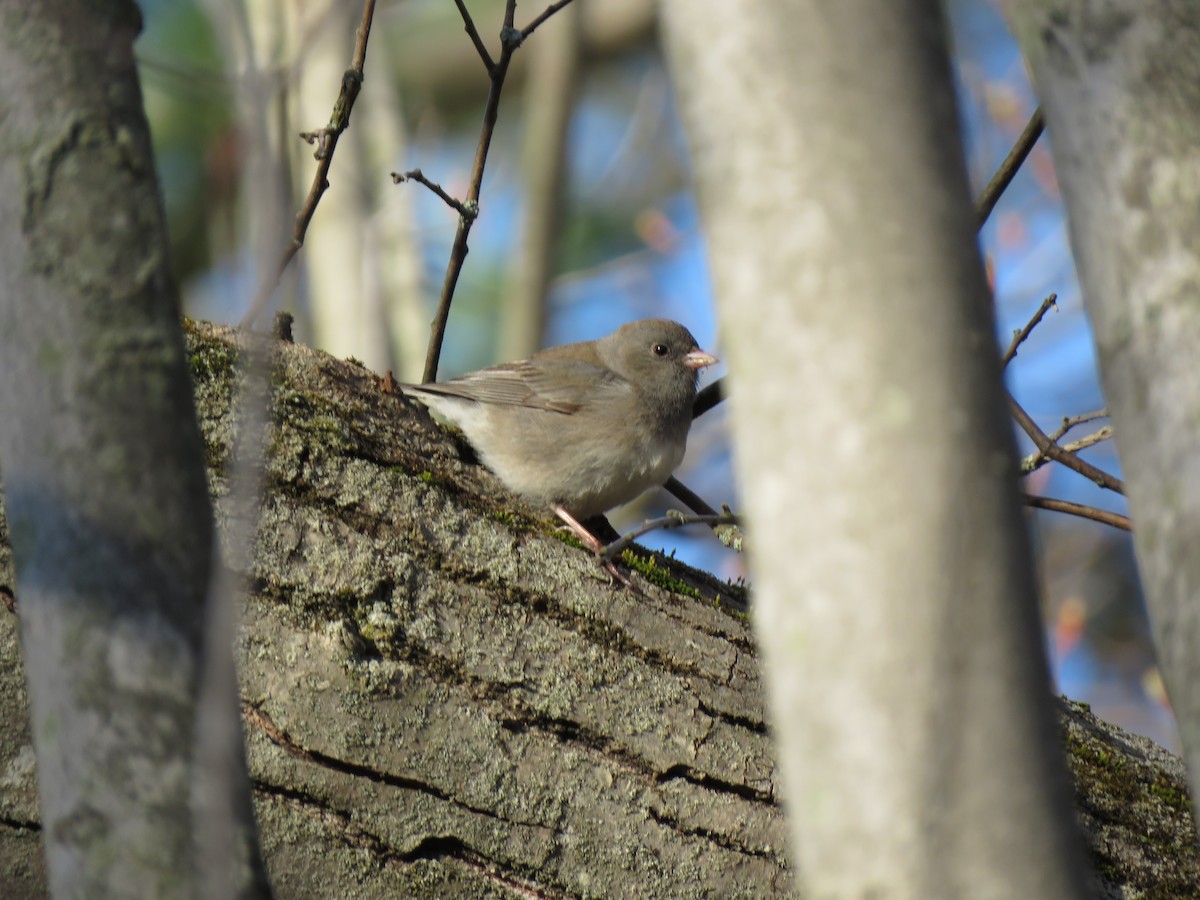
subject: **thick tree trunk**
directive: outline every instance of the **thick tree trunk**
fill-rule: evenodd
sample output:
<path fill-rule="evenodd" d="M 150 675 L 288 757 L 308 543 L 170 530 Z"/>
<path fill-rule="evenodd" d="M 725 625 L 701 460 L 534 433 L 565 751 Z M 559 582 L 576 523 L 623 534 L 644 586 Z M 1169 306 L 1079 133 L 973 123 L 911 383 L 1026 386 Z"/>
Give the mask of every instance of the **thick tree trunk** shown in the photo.
<path fill-rule="evenodd" d="M 1134 540 L 1162 668 L 1190 766 L 1193 791 L 1200 787 L 1200 558 L 1200 460 L 1196 439 L 1200 415 L 1200 382 L 1195 357 L 1200 341 L 1200 42 L 1200 4 L 1170 0 L 1009 0 L 1007 7 L 1033 71 L 1052 140 L 1056 168 L 1069 213 L 1071 240 L 1096 341 L 1106 398 L 1111 411 L 1135 529 Z"/>
<path fill-rule="evenodd" d="M 22 600 L 21 626 L 51 885 L 63 897 L 253 895 L 264 887 L 238 719 L 235 681 L 208 678 L 211 668 L 227 675 L 233 667 L 230 643 L 206 642 L 213 604 L 206 602 L 214 539 L 201 439 L 192 401 L 164 220 L 133 50 L 141 19 L 135 3 L 0 0 L 0 419 L 0 451 Z M 237 862 L 215 871 L 204 864 L 209 852 Z M 224 729 L 205 728 L 223 714 Z"/>
<path fill-rule="evenodd" d="M 802 887 L 814 897 L 975 898 L 1083 897 L 1086 893 L 1083 859 L 1056 734 L 1030 548 L 1017 499 L 1017 461 L 1006 412 L 990 297 L 978 252 L 940 8 L 930 0 L 785 3 L 668 0 L 662 4 L 664 34 L 691 148 L 730 371 L 734 447 L 750 523 L 755 607 Z"/>
<path fill-rule="evenodd" d="M 522 508 L 416 407 L 380 391 L 377 379 L 358 367 L 303 348 L 279 344 L 274 382 L 278 428 L 271 441 L 263 519 L 240 647 L 251 766 L 265 853 L 278 897 L 754 897 L 790 895 L 786 840 L 749 622 L 716 600 L 737 597 L 728 587 L 662 560 L 646 568 L 667 591 L 637 576 L 644 598 L 610 585 L 587 554 L 561 541 L 548 520 Z M 1068 706 L 1063 726 L 1076 777 L 1080 812 L 1108 895 L 1190 896 L 1200 890 L 1200 873 L 1179 761 L 1148 742 L 1117 731 Z M 0 614 L 0 896 L 44 896 L 33 765 L 15 636 L 16 615 Z M 230 332 L 201 324 L 188 333 L 217 511 L 225 510 L 233 419 L 229 406 L 235 351 Z M 6 531 L 0 518 L 0 596 L 13 595 Z"/>

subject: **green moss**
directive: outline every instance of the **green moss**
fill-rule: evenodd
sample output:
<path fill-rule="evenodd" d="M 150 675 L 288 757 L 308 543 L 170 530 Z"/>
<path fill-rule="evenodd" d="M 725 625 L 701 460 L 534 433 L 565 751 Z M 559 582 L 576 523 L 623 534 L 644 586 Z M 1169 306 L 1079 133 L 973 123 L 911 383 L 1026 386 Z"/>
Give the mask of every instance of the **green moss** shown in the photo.
<path fill-rule="evenodd" d="M 326 396 L 299 391 L 289 386 L 280 386 L 275 389 L 274 404 L 276 419 L 285 422 L 290 427 L 277 429 L 277 439 L 282 439 L 287 431 L 294 430 L 300 433 L 322 436 L 321 443 L 335 454 L 353 455 L 359 447 L 345 423 L 345 410 L 341 409 Z"/>
<path fill-rule="evenodd" d="M 641 558 L 628 549 L 623 552 L 621 557 L 622 561 L 632 569 L 640 573 L 649 581 L 656 586 L 674 593 L 680 594 L 697 599 L 704 599 L 697 589 L 673 576 L 667 568 L 658 565 L 656 557 L 652 556 Z"/>
<path fill-rule="evenodd" d="M 1177 786 L 1164 778 L 1160 775 L 1149 787 L 1149 792 L 1165 804 L 1174 809 L 1186 812 L 1190 811 L 1190 806 L 1187 794 Z"/>
<path fill-rule="evenodd" d="M 552 525 L 547 527 L 546 532 L 549 535 L 556 538 L 566 545 L 583 550 L 587 549 L 581 541 L 572 533 Z"/>
<path fill-rule="evenodd" d="M 1106 748 L 1085 742 L 1071 734 L 1067 734 L 1067 747 L 1070 752 L 1079 762 L 1088 764 L 1090 768 L 1108 773 L 1120 772 L 1126 766 L 1126 760 Z"/>
<path fill-rule="evenodd" d="M 213 382 L 220 384 L 227 389 L 233 383 L 233 375 L 238 356 L 236 350 L 233 346 L 220 341 L 206 340 L 189 341 L 189 359 L 193 380 L 198 386 Z"/>

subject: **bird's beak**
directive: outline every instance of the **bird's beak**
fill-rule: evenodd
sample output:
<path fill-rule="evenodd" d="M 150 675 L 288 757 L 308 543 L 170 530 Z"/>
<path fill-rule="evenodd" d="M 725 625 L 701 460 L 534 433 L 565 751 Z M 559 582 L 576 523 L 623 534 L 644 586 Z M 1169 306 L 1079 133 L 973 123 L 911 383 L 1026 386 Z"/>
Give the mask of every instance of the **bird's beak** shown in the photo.
<path fill-rule="evenodd" d="M 691 369 L 698 370 L 718 363 L 720 361 L 716 357 L 699 349 L 695 349 L 686 354 L 683 360 L 685 366 Z"/>

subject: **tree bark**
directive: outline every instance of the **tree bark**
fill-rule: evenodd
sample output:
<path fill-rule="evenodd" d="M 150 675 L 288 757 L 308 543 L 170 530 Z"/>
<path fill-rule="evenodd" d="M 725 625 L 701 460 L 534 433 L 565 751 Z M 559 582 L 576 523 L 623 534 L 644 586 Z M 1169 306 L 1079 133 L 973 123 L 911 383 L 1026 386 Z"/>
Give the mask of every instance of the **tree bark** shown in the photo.
<path fill-rule="evenodd" d="M 1200 339 L 1200 103 L 1200 11 L 1198 4 L 1165 0 L 1104 0 L 1088 4 L 1072 0 L 1024 0 L 1007 4 L 1015 29 L 1030 62 L 1052 140 L 1055 163 L 1068 211 L 1071 241 L 1097 346 L 1101 374 L 1128 491 L 1136 549 L 1162 669 L 1190 766 L 1193 795 L 1200 783 L 1200 608 L 1200 460 L 1196 440 L 1200 411 L 1200 383 L 1194 358 Z"/>
<path fill-rule="evenodd" d="M 523 507 L 414 405 L 380 391 L 377 378 L 359 367 L 304 348 L 278 344 L 272 380 L 276 421 L 240 650 L 252 772 L 267 864 L 278 897 L 755 897 L 792 895 L 786 841 L 750 623 L 715 599 L 739 597 L 727 586 L 660 558 L 648 572 L 670 592 L 634 575 L 644 598 L 609 584 L 586 553 L 562 541 L 547 518 Z M 1200 870 L 1180 762 L 1160 748 L 1097 721 L 1081 707 L 1065 706 L 1061 727 L 1076 778 L 1077 804 L 1106 896 L 1193 896 L 1200 890 Z M 46 894 L 38 847 L 42 837 L 15 633 L 16 615 L 0 612 L 0 895 L 36 898 Z M 187 330 L 212 491 L 224 531 L 231 457 L 236 339 L 227 329 L 195 324 Z M 0 516 L 0 598 L 14 595 L 7 532 Z"/>
<path fill-rule="evenodd" d="M 1033 566 L 1017 495 L 1017 459 L 1005 408 L 990 299 L 977 248 L 942 19 L 937 2 L 740 3 L 669 0 L 663 4 L 663 28 L 691 149 L 730 374 L 735 456 L 750 524 L 756 631 L 767 671 L 787 808 L 803 891 L 810 897 L 1084 897 L 1086 872 L 1056 738 Z"/>
<path fill-rule="evenodd" d="M 50 882 L 59 897 L 190 897 L 220 878 L 224 897 L 255 896 L 266 884 L 258 852 L 232 678 L 225 698 L 229 743 L 220 748 L 198 724 L 199 709 L 220 709 L 206 667 L 213 658 L 232 666 L 229 648 L 205 648 L 206 593 L 212 560 L 213 532 L 201 441 L 191 397 L 175 290 L 169 271 L 165 225 L 133 51 L 141 17 L 133 2 L 4 1 L 0 5 L 0 412 L 6 502 L 22 602 L 21 625 Z M 213 785 L 240 786 L 242 803 L 213 827 Z M 201 866 L 215 834 L 237 886 Z M 219 773 L 206 764 L 220 757 Z"/>

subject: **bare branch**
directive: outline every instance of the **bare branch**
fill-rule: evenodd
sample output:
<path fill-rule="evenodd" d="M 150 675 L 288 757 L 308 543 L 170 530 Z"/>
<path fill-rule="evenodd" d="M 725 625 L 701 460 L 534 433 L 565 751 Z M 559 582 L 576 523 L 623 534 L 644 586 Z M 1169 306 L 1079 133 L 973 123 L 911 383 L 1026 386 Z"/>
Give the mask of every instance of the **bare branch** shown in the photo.
<path fill-rule="evenodd" d="M 489 75 L 492 75 L 496 65 L 481 38 L 470 15 L 465 6 L 463 0 L 454 0 L 464 22 L 464 29 L 470 38 L 481 58 Z"/>
<path fill-rule="evenodd" d="M 520 32 L 520 39 L 523 41 L 529 37 L 535 30 L 549 18 L 564 7 L 568 5 L 573 0 L 558 0 L 558 2 L 552 3 L 538 16 Z"/>
<path fill-rule="evenodd" d="M 1003 193 L 1012 181 L 1020 167 L 1028 156 L 1044 129 L 1044 120 L 1041 108 L 1035 110 L 1028 123 L 1005 159 L 976 201 L 977 227 L 982 228 Z"/>
<path fill-rule="evenodd" d="M 1089 519 L 1127 531 L 1132 531 L 1132 522 L 1127 516 L 1059 499 L 1043 497 L 1034 495 L 1024 495 L 1023 499 L 1026 506 L 1054 511 Z"/>
<path fill-rule="evenodd" d="M 415 181 L 425 186 L 451 208 L 457 212 L 460 216 L 473 219 L 477 216 L 478 212 L 477 206 L 471 207 L 451 196 L 438 184 L 426 178 L 419 168 L 402 173 L 392 172 L 391 176 L 395 185 L 408 181 Z"/>
<path fill-rule="evenodd" d="M 664 488 L 696 513 L 701 515 L 716 516 L 721 515 L 703 499 L 672 475 L 663 486 Z M 721 543 L 737 552 L 744 552 L 744 537 L 739 525 L 718 523 L 712 526 L 713 533 Z M 723 505 L 722 511 L 727 514 L 731 512 L 728 506 Z"/>
<path fill-rule="evenodd" d="M 662 487 L 668 491 L 687 506 L 695 513 L 703 515 L 719 515 L 718 511 L 711 506 L 702 498 L 672 475 Z"/>
<path fill-rule="evenodd" d="M 566 2 L 557 3 L 535 21 L 535 25 L 523 32 L 516 30 L 514 24 L 516 0 L 507 0 L 503 27 L 501 31 L 501 51 L 499 59 L 489 68 L 490 87 L 485 106 L 482 125 L 466 199 L 462 205 L 476 213 L 479 208 L 479 196 L 489 148 L 494 133 L 501 93 L 513 53 L 518 49 L 527 33 Z M 422 380 L 427 383 L 435 382 L 450 308 L 457 282 L 469 250 L 468 239 L 475 216 L 460 216 L 436 312 L 431 327 L 431 334 Z"/>
<path fill-rule="evenodd" d="M 1062 445 L 1063 451 L 1073 454 L 1107 440 L 1113 437 L 1114 431 L 1111 425 L 1106 425 L 1096 431 L 1078 440 Z M 1027 456 L 1021 461 L 1020 470 L 1022 475 L 1030 474 L 1050 461 L 1039 450 Z M 1056 439 L 1051 436 L 1052 441 Z"/>
<path fill-rule="evenodd" d="M 307 230 L 322 196 L 329 186 L 328 175 L 338 140 L 349 125 L 350 115 L 363 81 L 363 69 L 376 0 L 365 0 L 351 65 L 343 74 L 341 88 L 328 125 L 314 132 L 304 133 L 300 136 L 308 142 L 317 144 L 315 155 L 318 165 L 306 200 L 296 217 L 292 235 L 274 272 L 262 281 L 259 289 L 248 311 L 240 322 L 240 328 L 251 328 L 268 303 L 283 274 L 303 245 Z"/>
<path fill-rule="evenodd" d="M 1002 359 L 1002 368 L 1006 367 L 1017 354 L 1018 348 L 1028 337 L 1032 331 L 1040 322 L 1050 308 L 1056 308 L 1057 295 L 1053 293 L 1044 299 L 1039 308 L 1023 328 L 1015 332 L 1011 343 Z"/>
<path fill-rule="evenodd" d="M 1110 439 L 1114 436 L 1114 428 L 1110 425 L 1106 425 L 1096 431 L 1078 440 L 1062 445 L 1064 450 L 1068 452 L 1074 453 Z"/>
<path fill-rule="evenodd" d="M 1062 424 L 1050 437 L 1053 440 L 1058 441 L 1068 432 L 1073 428 L 1079 425 L 1089 423 L 1098 419 L 1108 417 L 1108 413 L 1106 408 L 1075 416 L 1067 417 L 1063 417 Z"/>
<path fill-rule="evenodd" d="M 1009 398 L 1010 410 L 1020 426 L 1031 439 L 1041 454 L 1060 463 L 1082 475 L 1100 486 L 1124 495 L 1125 491 L 1122 481 L 1083 460 L 1075 454 L 1067 451 L 1048 436 L 1010 394 Z"/>
<path fill-rule="evenodd" d="M 731 513 L 712 515 L 686 515 L 677 511 L 669 511 L 666 516 L 646 521 L 640 526 L 604 548 L 602 555 L 604 559 L 612 559 L 629 547 L 638 537 L 658 529 L 671 529 L 689 525 L 739 525 L 739 517 Z"/>

